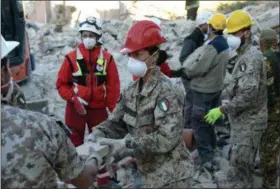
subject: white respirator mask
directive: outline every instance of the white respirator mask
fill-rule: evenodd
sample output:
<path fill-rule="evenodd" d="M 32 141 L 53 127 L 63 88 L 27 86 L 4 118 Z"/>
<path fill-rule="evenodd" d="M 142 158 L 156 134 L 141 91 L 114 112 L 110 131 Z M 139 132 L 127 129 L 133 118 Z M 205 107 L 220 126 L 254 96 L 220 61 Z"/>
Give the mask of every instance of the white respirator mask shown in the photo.
<path fill-rule="evenodd" d="M 239 48 L 241 44 L 241 40 L 240 38 L 233 35 L 228 35 L 227 40 L 227 42 L 230 48 L 234 50 L 238 49 Z"/>
<path fill-rule="evenodd" d="M 85 48 L 89 50 L 95 47 L 97 42 L 96 39 L 97 38 L 85 38 L 83 39 L 83 43 L 85 47 Z"/>
<path fill-rule="evenodd" d="M 145 76 L 146 73 L 148 69 L 145 63 L 145 62 L 137 60 L 133 58 L 129 57 L 128 64 L 127 63 L 128 71 L 134 76 L 141 77 Z"/>
<path fill-rule="evenodd" d="M 128 65 L 128 70 L 133 76 L 140 77 L 144 77 L 147 72 L 148 69 L 151 69 L 156 68 L 156 65 L 152 66 L 148 68 L 145 62 L 148 62 L 150 58 L 157 54 L 159 50 L 158 50 L 155 52 L 148 58 L 144 61 L 137 60 L 133 58 L 129 57 L 128 63 L 127 67 Z"/>

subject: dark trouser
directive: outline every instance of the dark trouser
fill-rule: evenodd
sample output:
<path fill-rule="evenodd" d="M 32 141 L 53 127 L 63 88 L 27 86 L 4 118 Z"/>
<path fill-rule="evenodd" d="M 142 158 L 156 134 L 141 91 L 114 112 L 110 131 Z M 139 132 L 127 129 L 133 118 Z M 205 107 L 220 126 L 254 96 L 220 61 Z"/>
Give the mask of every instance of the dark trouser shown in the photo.
<path fill-rule="evenodd" d="M 101 108 L 95 109 L 86 107 L 87 114 L 85 115 L 79 115 L 76 111 L 72 103 L 67 102 L 65 114 L 65 123 L 72 132 L 72 134 L 70 138 L 75 147 L 83 144 L 86 124 L 88 125 L 89 133 L 91 133 L 94 126 L 96 126 L 106 120 L 108 116 L 106 109 L 107 108 Z"/>
<path fill-rule="evenodd" d="M 193 98 L 192 91 L 189 87 L 189 81 L 187 79 L 183 78 L 182 79 L 182 83 L 183 83 L 186 95 L 185 96 L 184 113 L 184 128 L 191 128 L 191 119 L 193 104 Z"/>
<path fill-rule="evenodd" d="M 197 16 L 198 7 L 194 7 L 196 8 L 192 8 L 188 10 L 187 11 L 187 19 L 189 19 L 193 21 L 195 21 Z"/>
<path fill-rule="evenodd" d="M 279 166 L 278 157 L 280 152 L 280 118 L 279 107 L 280 103 L 279 103 L 275 105 L 273 109 L 269 107 L 268 118 L 268 126 L 265 131 L 263 135 L 261 140 L 260 151 L 260 158 L 263 171 L 263 186 L 264 188 L 275 187 L 277 182 L 277 165 Z"/>
<path fill-rule="evenodd" d="M 214 150 L 216 147 L 216 136 L 214 128 L 215 127 L 206 123 L 204 117 L 208 112 L 211 109 L 219 106 L 221 92 L 211 93 L 202 93 L 194 91 L 192 91 L 193 97 L 192 119 L 191 122 L 192 128 L 194 132 L 194 136 L 196 141 L 197 149 L 202 163 L 207 162 L 207 161 L 212 162 L 214 154 Z"/>

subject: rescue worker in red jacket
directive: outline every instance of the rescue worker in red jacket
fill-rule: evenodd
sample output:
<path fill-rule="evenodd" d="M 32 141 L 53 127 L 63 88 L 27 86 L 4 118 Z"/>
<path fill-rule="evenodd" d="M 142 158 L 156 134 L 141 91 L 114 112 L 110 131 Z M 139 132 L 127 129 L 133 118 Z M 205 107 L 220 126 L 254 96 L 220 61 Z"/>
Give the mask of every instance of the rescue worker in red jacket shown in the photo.
<path fill-rule="evenodd" d="M 85 126 L 87 125 L 90 133 L 92 128 L 107 119 L 108 113 L 113 111 L 120 94 L 120 84 L 118 72 L 114 59 L 111 54 L 105 50 L 97 43 L 102 34 L 102 29 L 97 19 L 93 17 L 88 17 L 85 21 L 80 24 L 79 31 L 81 34 L 82 43 L 74 50 L 67 54 L 58 73 L 58 78 L 56 84 L 59 93 L 62 98 L 67 101 L 65 116 L 65 124 L 69 127 L 72 132 L 70 138 L 74 145 L 77 146 L 83 144 L 84 138 Z"/>

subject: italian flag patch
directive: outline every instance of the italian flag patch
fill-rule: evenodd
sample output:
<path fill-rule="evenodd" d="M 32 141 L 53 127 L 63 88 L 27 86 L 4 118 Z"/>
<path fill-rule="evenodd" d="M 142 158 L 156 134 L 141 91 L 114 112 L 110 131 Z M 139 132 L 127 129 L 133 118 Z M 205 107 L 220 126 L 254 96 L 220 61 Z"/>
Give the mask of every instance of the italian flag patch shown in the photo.
<path fill-rule="evenodd" d="M 165 100 L 167 99 L 163 100 L 158 103 L 159 109 L 165 112 L 168 111 L 169 107 L 169 104 L 167 100 Z"/>

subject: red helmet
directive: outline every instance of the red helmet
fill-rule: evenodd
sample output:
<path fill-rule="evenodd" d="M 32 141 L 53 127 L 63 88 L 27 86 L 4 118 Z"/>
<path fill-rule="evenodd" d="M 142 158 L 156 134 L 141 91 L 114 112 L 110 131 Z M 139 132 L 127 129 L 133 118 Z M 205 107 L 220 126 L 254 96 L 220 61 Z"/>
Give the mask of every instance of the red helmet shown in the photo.
<path fill-rule="evenodd" d="M 124 54 L 134 52 L 145 48 L 159 45 L 168 41 L 164 38 L 161 28 L 158 25 L 151 21 L 147 20 L 143 20 L 136 23 L 132 26 L 128 32 L 126 39 L 126 41 L 124 47 L 120 52 Z"/>

